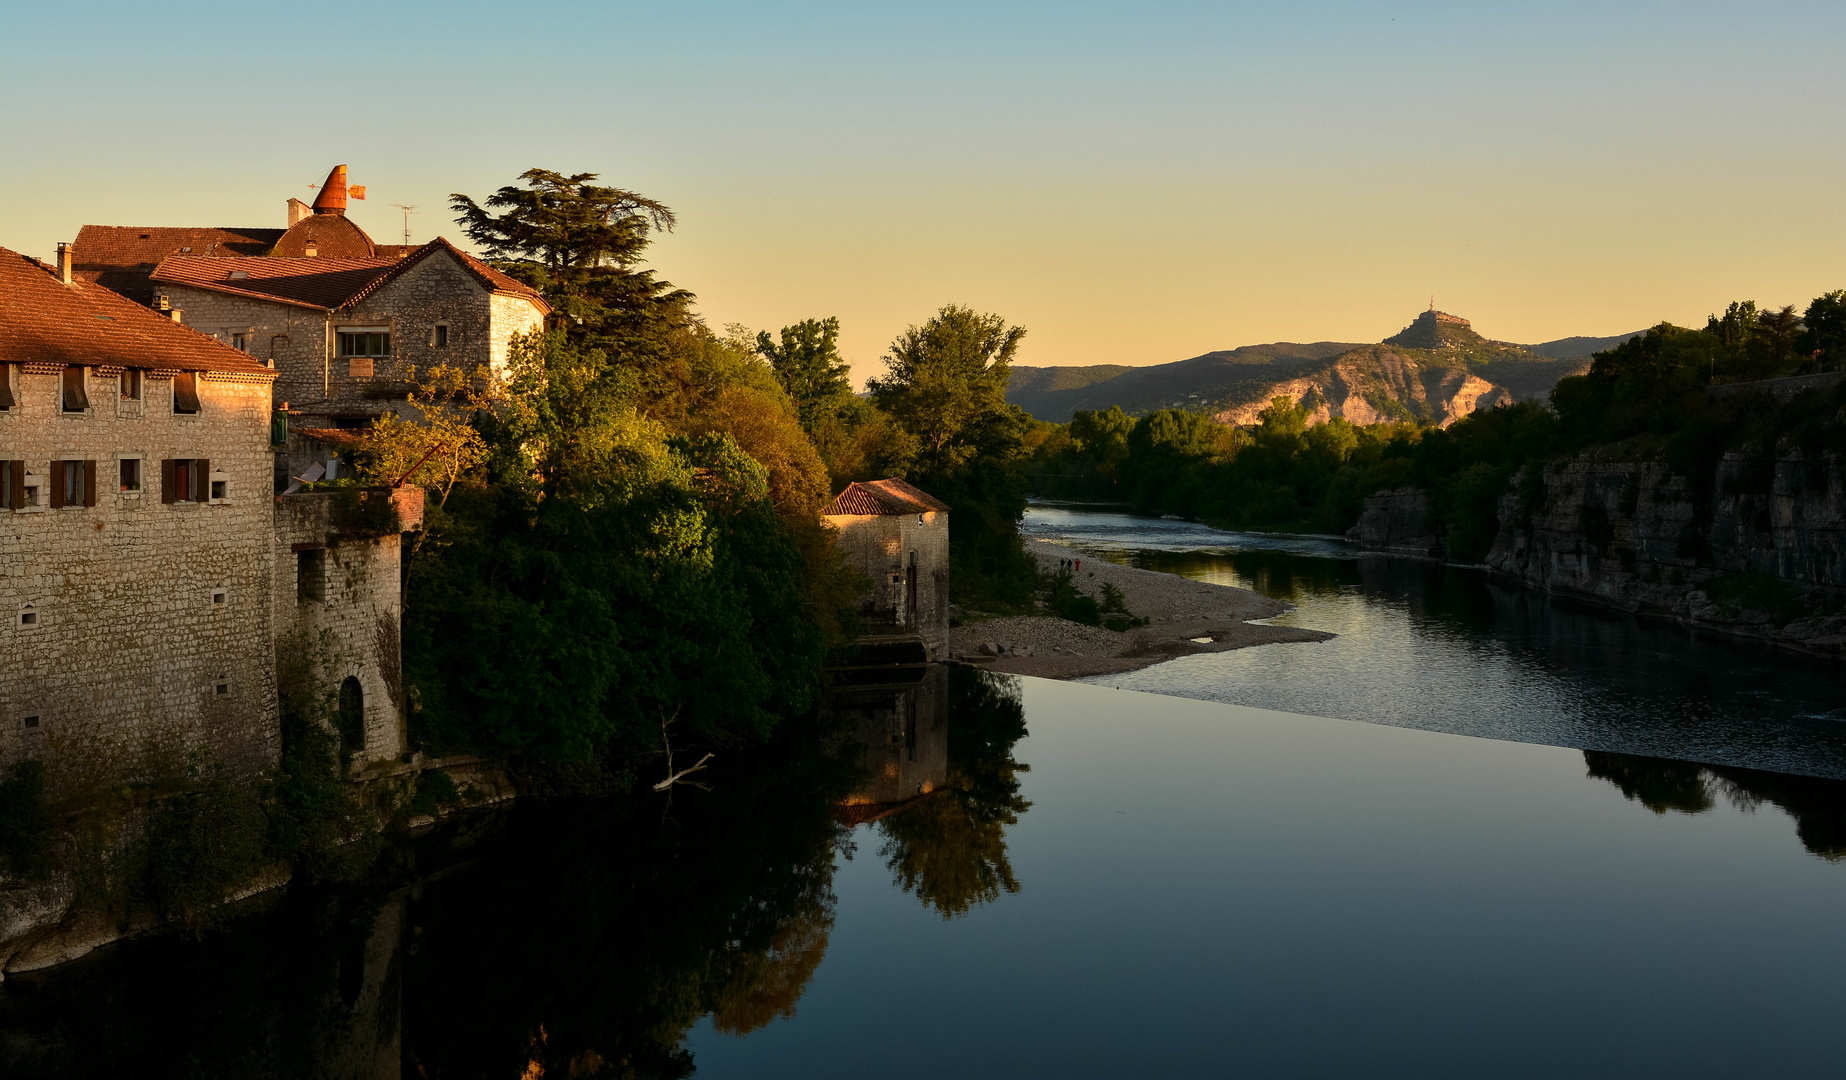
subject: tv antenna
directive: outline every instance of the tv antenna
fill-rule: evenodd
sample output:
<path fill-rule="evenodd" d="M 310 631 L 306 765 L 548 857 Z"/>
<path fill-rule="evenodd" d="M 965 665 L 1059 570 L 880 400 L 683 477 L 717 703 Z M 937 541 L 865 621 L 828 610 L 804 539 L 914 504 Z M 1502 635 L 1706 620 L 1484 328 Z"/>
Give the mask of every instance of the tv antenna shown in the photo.
<path fill-rule="evenodd" d="M 403 243 L 407 248 L 410 244 L 410 231 L 408 221 L 409 215 L 417 209 L 416 205 L 395 204 L 391 204 L 395 207 L 401 209 L 404 213 Z"/>

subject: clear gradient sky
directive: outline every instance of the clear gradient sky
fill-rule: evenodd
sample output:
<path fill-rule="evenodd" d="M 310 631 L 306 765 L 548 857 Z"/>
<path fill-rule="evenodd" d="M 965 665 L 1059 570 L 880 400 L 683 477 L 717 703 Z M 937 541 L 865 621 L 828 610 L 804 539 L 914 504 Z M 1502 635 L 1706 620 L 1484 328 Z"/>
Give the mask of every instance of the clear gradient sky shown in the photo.
<path fill-rule="evenodd" d="M 1846 3 L 1833 2 L 1460 4 L 1435 2 L 761 4 L 209 3 L 0 4 L 0 245 L 47 257 L 83 224 L 281 225 L 284 202 L 343 161 L 371 196 L 352 215 L 381 242 L 398 238 L 398 203 L 416 204 L 412 239 L 460 235 L 445 207 L 450 191 L 482 196 L 529 166 L 591 172 L 669 203 L 682 225 L 653 248 L 653 265 L 698 296 L 707 321 L 773 328 L 806 317 L 838 315 L 857 375 L 871 375 L 893 334 L 951 300 L 1000 313 L 1030 329 L 1020 359 L 1027 364 L 1160 363 L 1236 345 L 1282 340 L 1376 340 L 1399 329 L 1430 300 L 1504 341 L 1621 333 L 1664 319 L 1693 324 L 1732 298 L 1798 304 L 1846 283 Z"/>

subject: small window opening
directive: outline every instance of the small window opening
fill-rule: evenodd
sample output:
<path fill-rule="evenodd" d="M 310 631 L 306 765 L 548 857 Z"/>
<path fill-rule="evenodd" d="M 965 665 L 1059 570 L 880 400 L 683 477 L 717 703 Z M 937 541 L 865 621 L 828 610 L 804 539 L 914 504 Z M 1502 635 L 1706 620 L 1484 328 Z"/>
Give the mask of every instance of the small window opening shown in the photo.
<path fill-rule="evenodd" d="M 364 726 L 364 696 L 362 687 L 357 677 L 349 676 L 342 682 L 338 692 L 337 713 L 337 725 L 342 749 L 347 756 L 361 752 L 365 749 Z"/>
<path fill-rule="evenodd" d="M 229 684 L 226 682 L 219 682 L 215 684 L 215 694 L 219 696 L 227 696 L 229 693 Z"/>
<path fill-rule="evenodd" d="M 297 552 L 297 592 L 298 602 L 321 601 L 324 597 L 324 549 L 310 549 Z"/>
<path fill-rule="evenodd" d="M 226 604 L 229 596 L 225 590 L 214 590 L 211 595 L 213 605 L 221 606 Z"/>
<path fill-rule="evenodd" d="M 68 413 L 79 413 L 87 411 L 89 407 L 86 385 L 85 370 L 82 366 L 72 365 L 65 368 L 62 378 L 62 411 Z"/>
<path fill-rule="evenodd" d="M 123 401 L 141 401 L 141 368 L 123 368 L 121 382 Z"/>
<path fill-rule="evenodd" d="M 123 458 L 119 464 L 119 489 L 123 492 L 138 492 L 142 490 L 141 461 L 136 458 Z"/>
<path fill-rule="evenodd" d="M 22 626 L 33 626 L 38 624 L 38 613 L 35 611 L 25 611 L 20 614 L 19 621 Z"/>
<path fill-rule="evenodd" d="M 435 347 L 447 347 L 449 340 L 449 327 L 445 324 L 438 324 L 433 328 L 432 345 Z"/>
<path fill-rule="evenodd" d="M 210 483 L 210 498 L 215 501 L 220 501 L 227 498 L 227 494 L 228 482 L 223 480 L 212 480 Z"/>
<path fill-rule="evenodd" d="M 28 715 L 23 718 L 22 725 L 25 730 L 38 730 L 41 726 L 41 719 L 39 715 Z"/>

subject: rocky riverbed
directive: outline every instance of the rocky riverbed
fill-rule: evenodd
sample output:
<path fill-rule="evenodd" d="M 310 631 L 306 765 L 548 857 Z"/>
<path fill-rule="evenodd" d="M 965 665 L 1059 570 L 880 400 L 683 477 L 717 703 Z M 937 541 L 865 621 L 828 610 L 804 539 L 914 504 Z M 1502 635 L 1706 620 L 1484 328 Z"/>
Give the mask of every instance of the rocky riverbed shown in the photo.
<path fill-rule="evenodd" d="M 1335 636 L 1325 632 L 1251 622 L 1283 614 L 1289 606 L 1246 590 L 1118 565 L 1046 541 L 1028 541 L 1026 546 L 1046 572 L 1056 572 L 1065 560 L 1077 560 L 1073 581 L 1080 590 L 1100 600 L 1104 583 L 1120 589 L 1130 613 L 1149 620 L 1147 625 L 1119 633 L 1058 618 L 1036 616 L 997 618 L 965 623 L 949 631 L 948 648 L 952 657 L 982 663 L 992 670 L 1047 678 L 1068 679 L 1133 670 L 1184 655 L 1224 651 L 1262 644 L 1323 641 Z"/>

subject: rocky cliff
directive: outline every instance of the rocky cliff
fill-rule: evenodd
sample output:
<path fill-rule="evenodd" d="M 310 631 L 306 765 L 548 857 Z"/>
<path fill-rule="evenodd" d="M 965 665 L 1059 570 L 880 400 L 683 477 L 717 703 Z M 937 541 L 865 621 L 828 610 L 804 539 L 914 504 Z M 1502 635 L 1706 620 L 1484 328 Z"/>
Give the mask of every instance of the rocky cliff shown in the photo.
<path fill-rule="evenodd" d="M 1688 626 L 1755 638 L 1815 655 L 1846 657 L 1846 463 L 1840 458 L 1766 457 L 1729 453 L 1721 459 L 1714 474 L 1697 483 L 1657 462 L 1600 460 L 1588 455 L 1547 468 L 1540 488 L 1517 475 L 1499 501 L 1500 529 L 1485 561 L 1491 573 L 1549 593 L 1647 615 L 1672 618 Z M 1426 540 L 1441 544 L 1428 524 L 1428 498 L 1415 489 L 1401 489 L 1368 497 L 1360 525 L 1348 535 L 1368 550 L 1412 555 Z"/>
<path fill-rule="evenodd" d="M 1337 416 L 1359 425 L 1411 420 L 1445 426 L 1480 408 L 1514 400 L 1512 393 L 1470 372 L 1465 365 L 1419 350 L 1380 344 L 1352 350 L 1316 371 L 1270 384 L 1261 391 L 1267 396 L 1217 411 L 1213 418 L 1224 424 L 1253 425 L 1274 397 L 1284 397 L 1311 408 L 1310 424 L 1319 424 Z"/>

